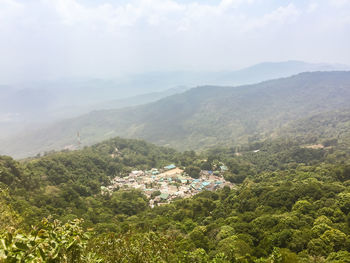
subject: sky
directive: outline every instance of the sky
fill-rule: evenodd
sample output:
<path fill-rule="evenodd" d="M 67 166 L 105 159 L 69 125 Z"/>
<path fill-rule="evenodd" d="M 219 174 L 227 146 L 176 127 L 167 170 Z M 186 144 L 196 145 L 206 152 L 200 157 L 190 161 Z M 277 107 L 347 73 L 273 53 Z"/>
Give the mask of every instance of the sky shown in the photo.
<path fill-rule="evenodd" d="M 153 71 L 208 71 L 233 70 L 266 61 L 300 60 L 310 62 L 320 62 L 350 64 L 350 0 L 218 0 L 130 0 L 0 0 L 0 84 L 22 81 L 50 80 L 60 78 L 115 78 L 128 74 L 141 73 Z"/>

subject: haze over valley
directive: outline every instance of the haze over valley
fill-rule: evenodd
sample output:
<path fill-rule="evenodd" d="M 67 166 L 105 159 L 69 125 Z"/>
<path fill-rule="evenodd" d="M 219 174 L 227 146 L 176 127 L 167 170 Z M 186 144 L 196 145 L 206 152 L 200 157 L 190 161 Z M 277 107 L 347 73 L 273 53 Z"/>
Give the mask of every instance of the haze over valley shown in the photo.
<path fill-rule="evenodd" d="M 167 96 L 182 92 L 193 87 L 210 84 L 215 85 L 226 85 L 230 86 L 254 83 L 270 79 L 284 77 L 307 71 L 321 71 L 344 70 L 349 69 L 350 67 L 345 65 L 321 64 L 315 64 L 296 61 L 286 61 L 288 62 L 262 63 L 241 70 L 233 71 L 207 72 L 158 72 L 133 75 L 114 80 L 94 79 L 64 79 L 52 81 L 41 81 L 0 86 L 1 91 L 0 102 L 0 138 L 19 132 L 41 128 L 46 124 L 67 118 L 75 117 L 94 110 L 109 109 L 115 109 L 152 102 Z"/>

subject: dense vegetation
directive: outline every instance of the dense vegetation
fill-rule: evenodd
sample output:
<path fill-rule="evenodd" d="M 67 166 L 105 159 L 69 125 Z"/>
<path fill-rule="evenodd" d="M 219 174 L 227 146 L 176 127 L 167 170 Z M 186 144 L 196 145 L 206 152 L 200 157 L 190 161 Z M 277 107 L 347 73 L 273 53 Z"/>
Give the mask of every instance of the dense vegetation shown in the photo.
<path fill-rule="evenodd" d="M 15 207 L 21 212 L 26 222 L 34 223 L 40 221 L 44 217 L 50 215 L 66 220 L 77 217 L 82 217 L 86 220 L 86 224 L 96 224 L 100 222 L 108 222 L 116 214 L 114 211 L 131 215 L 145 208 L 147 204 L 140 192 L 131 193 L 130 195 L 117 193 L 109 199 L 100 194 L 102 185 L 108 185 L 112 176 L 126 174 L 133 169 L 147 169 L 151 167 L 162 167 L 175 159 L 177 154 L 174 150 L 154 146 L 141 141 L 124 140 L 117 138 L 85 149 L 80 151 L 51 154 L 41 158 L 36 158 L 19 163 L 8 157 L 0 157 L 1 166 L 0 181 L 8 186 L 12 196 L 16 197 L 13 201 Z"/>
<path fill-rule="evenodd" d="M 350 109 L 342 109 L 344 110 L 339 110 L 322 113 L 298 120 L 279 130 L 275 135 L 280 136 L 291 138 L 301 144 L 311 144 L 322 143 L 325 147 L 332 146 L 338 143 L 345 143 L 346 145 L 350 145 Z"/>
<path fill-rule="evenodd" d="M 314 72 L 301 74 L 287 78 L 268 81 L 252 85 L 237 87 L 227 87 L 207 86 L 195 88 L 181 94 L 174 95 L 149 104 L 124 109 L 97 111 L 73 119 L 67 120 L 37 132 L 24 134 L 1 144 L 2 152 L 12 156 L 21 157 L 36 154 L 53 148 L 60 149 L 68 145 L 76 145 L 76 134 L 79 130 L 83 145 L 88 145 L 111 137 L 118 136 L 146 139 L 159 145 L 174 147 L 179 150 L 200 150 L 220 146 L 243 144 L 268 138 L 276 133 L 276 129 L 291 125 L 294 121 L 327 112 L 349 108 L 350 94 L 350 72 Z"/>
<path fill-rule="evenodd" d="M 201 154 L 191 151 L 180 153 L 168 148 L 158 147 L 141 141 L 116 138 L 78 151 L 51 153 L 45 156 L 29 159 L 19 162 L 5 156 L 0 157 L 0 230 L 0 262 L 71 262 L 350 262 L 350 179 L 349 146 L 344 139 L 322 149 L 307 148 L 297 140 L 285 139 L 272 140 L 235 147 L 212 149 Z M 134 169 L 148 169 L 152 167 L 161 167 L 170 163 L 183 167 L 195 175 L 199 169 L 215 170 L 222 162 L 229 168 L 224 177 L 238 185 L 233 189 L 226 188 L 215 192 L 203 192 L 190 199 L 181 199 L 167 205 L 149 208 L 147 199 L 140 191 L 119 189 L 111 195 L 101 195 L 100 186 L 108 184 L 110 177 L 127 173 Z"/>

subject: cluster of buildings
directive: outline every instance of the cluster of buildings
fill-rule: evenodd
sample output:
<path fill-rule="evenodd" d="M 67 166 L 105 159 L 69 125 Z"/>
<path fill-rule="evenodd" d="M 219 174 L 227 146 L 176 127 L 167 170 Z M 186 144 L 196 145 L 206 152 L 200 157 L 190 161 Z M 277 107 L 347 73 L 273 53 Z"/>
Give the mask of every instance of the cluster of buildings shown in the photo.
<path fill-rule="evenodd" d="M 152 207 L 163 204 L 168 203 L 176 198 L 186 198 L 194 195 L 203 190 L 208 190 L 212 191 L 225 186 L 229 186 L 231 188 L 233 184 L 225 180 L 222 176 L 222 172 L 228 169 L 224 166 L 220 167 L 220 171 L 201 171 L 199 178 L 195 179 L 189 176 L 181 169 L 172 164 L 160 169 L 153 168 L 150 170 L 144 171 L 138 170 L 132 171 L 129 175 L 122 177 L 117 176 L 111 180 L 111 184 L 109 186 L 101 188 L 102 193 L 108 193 L 118 189 L 131 188 L 139 189 L 149 198 L 150 206 Z"/>

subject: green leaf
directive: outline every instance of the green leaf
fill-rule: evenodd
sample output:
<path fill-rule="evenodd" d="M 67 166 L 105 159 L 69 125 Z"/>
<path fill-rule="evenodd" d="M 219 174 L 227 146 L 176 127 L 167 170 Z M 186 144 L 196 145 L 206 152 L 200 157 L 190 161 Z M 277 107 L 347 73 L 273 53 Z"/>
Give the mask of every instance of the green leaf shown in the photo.
<path fill-rule="evenodd" d="M 0 242 L 4 250 L 8 249 L 7 248 L 7 247 L 6 243 L 4 239 L 1 239 Z"/>
<path fill-rule="evenodd" d="M 46 256 L 43 250 L 41 249 L 43 248 L 38 247 L 38 250 L 40 255 L 43 260 L 47 259 L 46 258 Z"/>
<path fill-rule="evenodd" d="M 24 243 L 19 242 L 15 242 L 16 247 L 21 250 L 25 251 L 29 249 L 28 245 Z"/>
<path fill-rule="evenodd" d="M 76 242 L 76 240 L 72 241 L 67 247 L 67 250 L 71 249 L 72 247 Z"/>

